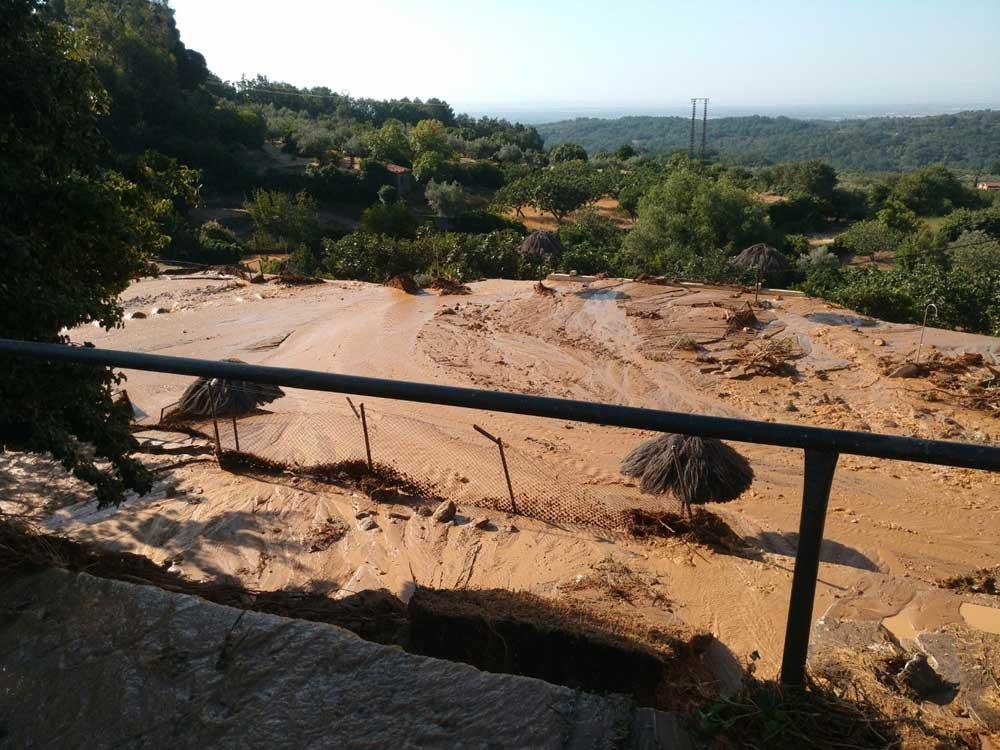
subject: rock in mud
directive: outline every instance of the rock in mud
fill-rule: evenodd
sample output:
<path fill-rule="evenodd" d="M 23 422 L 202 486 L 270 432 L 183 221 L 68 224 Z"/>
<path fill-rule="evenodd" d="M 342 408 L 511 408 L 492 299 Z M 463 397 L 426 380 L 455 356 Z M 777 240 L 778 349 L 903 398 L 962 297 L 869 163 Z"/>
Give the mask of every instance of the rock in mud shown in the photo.
<path fill-rule="evenodd" d="M 922 377 L 923 371 L 921 367 L 914 363 L 904 363 L 889 373 L 889 377 L 894 378 L 913 378 Z"/>
<path fill-rule="evenodd" d="M 897 682 L 915 697 L 921 701 L 953 693 L 956 686 L 942 678 L 930 665 L 925 654 L 919 653 L 908 660 L 897 676 Z"/>
<path fill-rule="evenodd" d="M 358 521 L 358 528 L 363 531 L 369 531 L 377 528 L 377 524 L 374 518 L 370 516 L 366 516 Z"/>
<path fill-rule="evenodd" d="M 434 520 L 441 523 L 445 523 L 454 519 L 456 512 L 456 508 L 455 503 L 449 500 L 445 500 L 437 507 L 432 516 Z"/>
<path fill-rule="evenodd" d="M 490 519 L 483 517 L 479 517 L 473 519 L 470 523 L 471 527 L 476 529 L 483 530 L 489 528 L 490 524 Z"/>

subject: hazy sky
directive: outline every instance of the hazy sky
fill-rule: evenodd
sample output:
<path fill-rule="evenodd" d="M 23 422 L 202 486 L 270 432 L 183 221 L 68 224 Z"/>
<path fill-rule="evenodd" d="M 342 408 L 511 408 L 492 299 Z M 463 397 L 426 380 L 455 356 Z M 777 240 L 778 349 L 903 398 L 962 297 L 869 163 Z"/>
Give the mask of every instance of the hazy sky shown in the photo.
<path fill-rule="evenodd" d="M 883 105 L 946 102 L 1000 103 L 1000 0 L 770 0 L 763 2 L 720 0 L 601 0 L 171 0 L 184 43 L 206 55 L 211 70 L 227 80 L 260 73 L 298 85 L 323 85 L 361 97 L 441 96 L 453 103 L 644 105 L 681 105 L 692 96 L 708 96 L 719 104 L 798 106 L 834 104 Z"/>

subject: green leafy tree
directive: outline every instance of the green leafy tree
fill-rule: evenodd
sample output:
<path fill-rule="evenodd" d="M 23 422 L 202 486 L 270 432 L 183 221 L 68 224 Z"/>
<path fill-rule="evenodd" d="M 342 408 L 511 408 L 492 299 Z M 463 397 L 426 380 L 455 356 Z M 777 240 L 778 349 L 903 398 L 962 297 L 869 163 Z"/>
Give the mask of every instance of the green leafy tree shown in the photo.
<path fill-rule="evenodd" d="M 408 137 L 411 151 L 417 157 L 430 152 L 439 154 L 445 157 L 450 154 L 451 146 L 446 128 L 440 120 L 428 119 L 419 121 L 410 131 Z"/>
<path fill-rule="evenodd" d="M 250 199 L 243 204 L 250 215 L 254 225 L 254 235 L 251 241 L 253 248 L 259 251 L 288 250 L 302 243 L 316 242 L 319 235 L 319 228 L 317 208 L 315 201 L 309 194 L 303 191 L 293 196 L 281 191 L 272 191 L 260 189 L 254 191 Z"/>
<path fill-rule="evenodd" d="M 867 256 L 873 259 L 878 252 L 895 252 L 902 241 L 902 237 L 900 233 L 878 220 L 866 220 L 854 224 L 835 238 L 831 249 L 839 255 L 850 255 Z"/>
<path fill-rule="evenodd" d="M 496 211 L 503 212 L 513 210 L 518 218 L 524 218 L 523 209 L 532 204 L 534 189 L 534 178 L 526 175 L 503 185 L 495 194 L 493 200 L 493 206 Z"/>
<path fill-rule="evenodd" d="M 557 163 L 573 161 L 587 161 L 588 157 L 587 151 L 582 147 L 574 143 L 563 143 L 556 146 L 550 151 L 549 158 L 552 163 Z"/>
<path fill-rule="evenodd" d="M 939 231 L 948 241 L 955 241 L 963 234 L 967 232 L 982 232 L 991 237 L 1000 240 L 1000 205 L 979 209 L 960 209 L 948 214 L 940 224 Z"/>
<path fill-rule="evenodd" d="M 626 250 L 641 267 L 653 270 L 664 270 L 678 266 L 670 256 L 688 265 L 701 256 L 712 257 L 712 251 L 721 251 L 725 254 L 754 243 L 769 239 L 770 231 L 763 206 L 746 191 L 739 188 L 724 179 L 716 181 L 705 175 L 684 169 L 672 173 L 664 182 L 651 189 L 640 201 L 637 222 L 625 241 Z M 717 258 L 711 261 L 717 266 Z"/>
<path fill-rule="evenodd" d="M 208 221 L 203 224 L 198 231 L 197 237 L 200 250 L 198 257 L 200 261 L 213 264 L 225 264 L 238 262 L 243 254 L 243 245 L 232 231 L 216 221 Z"/>
<path fill-rule="evenodd" d="M 395 119 L 389 119 L 379 129 L 370 133 L 366 144 L 370 159 L 384 163 L 394 163 L 406 166 L 411 165 L 411 149 L 403 123 Z"/>
<path fill-rule="evenodd" d="M 901 267 L 907 269 L 913 269 L 923 266 L 930 266 L 945 270 L 950 267 L 950 260 L 947 249 L 947 241 L 941 234 L 924 227 L 919 231 L 907 237 L 901 241 L 895 251 L 895 261 Z"/>
<path fill-rule="evenodd" d="M 591 207 L 580 212 L 573 222 L 564 224 L 559 228 L 559 238 L 565 250 L 559 262 L 562 269 L 568 271 L 574 270 L 580 273 L 618 272 L 619 254 L 625 233 L 610 219 L 601 215 Z"/>
<path fill-rule="evenodd" d="M 571 162 L 537 172 L 531 176 L 531 202 L 538 210 L 551 214 L 560 225 L 568 214 L 596 200 L 605 193 L 605 187 L 598 173 L 579 162 Z"/>
<path fill-rule="evenodd" d="M 634 147 L 629 143 L 624 143 L 614 151 L 614 156 L 621 161 L 626 161 L 638 155 L 638 153 Z"/>
<path fill-rule="evenodd" d="M 962 184 L 953 172 L 941 165 L 933 165 L 897 176 L 891 183 L 891 189 L 888 197 L 896 199 L 919 216 L 938 216 L 945 215 L 957 208 L 973 208 L 978 202 L 978 198 L 971 189 Z"/>
<path fill-rule="evenodd" d="M 828 206 L 832 203 L 838 180 L 836 170 L 824 162 L 812 160 L 779 164 L 763 172 L 763 179 L 768 188 L 784 196 L 805 195 L 815 198 Z"/>
<path fill-rule="evenodd" d="M 439 216 L 451 219 L 456 217 L 465 211 L 469 203 L 469 198 L 461 185 L 456 182 L 438 182 L 431 180 L 425 188 L 425 196 L 429 204 Z"/>
<path fill-rule="evenodd" d="M 985 276 L 1000 272 L 1000 240 L 981 231 L 970 231 L 962 234 L 952 245 L 949 249 L 953 267 L 963 271 L 972 276 Z"/>
<path fill-rule="evenodd" d="M 413 171 L 414 176 L 417 181 L 425 184 L 430 181 L 439 179 L 443 174 L 446 162 L 445 158 L 440 152 L 434 151 L 425 151 L 414 160 Z"/>
<path fill-rule="evenodd" d="M 101 166 L 106 152 L 96 126 L 107 111 L 107 96 L 82 53 L 78 35 L 59 24 L 46 21 L 44 5 L 36 0 L 6 0 L 0 19 L 0 67 L 8 73 L 0 77 L 0 100 L 19 104 L 5 108 L 0 163 L 0 241 L 6 269 L 0 281 L 0 336 L 66 344 L 65 330 L 94 322 L 107 329 L 122 323 L 118 294 L 147 269 L 144 250 L 160 248 L 167 242 L 150 211 L 150 197 L 127 179 Z M 125 489 L 146 491 L 151 475 L 129 455 L 138 446 L 130 433 L 131 410 L 124 401 L 116 403 L 111 392 L 122 379 L 106 368 L 9 360 L 0 369 L 0 442 L 51 453 L 78 477 L 95 485 L 100 502 L 119 501 Z M 107 462 L 107 468 L 97 468 L 95 457 Z"/>
<path fill-rule="evenodd" d="M 637 219 L 640 199 L 658 182 L 657 174 L 647 170 L 641 170 L 627 175 L 620 187 L 617 195 L 620 208 L 625 211 L 633 220 Z"/>
<path fill-rule="evenodd" d="M 523 161 L 524 155 L 521 148 L 515 144 L 504 144 L 498 151 L 496 157 L 501 162 L 511 164 L 515 164 Z"/>
<path fill-rule="evenodd" d="M 785 236 L 784 241 L 786 254 L 795 257 L 802 257 L 810 254 L 812 247 L 808 236 L 801 234 L 790 234 Z"/>
<path fill-rule="evenodd" d="M 895 232 L 902 236 L 913 234 L 919 227 L 919 220 L 915 212 L 910 209 L 899 200 L 895 198 L 889 198 L 883 205 L 876 215 L 877 220 Z"/>
<path fill-rule="evenodd" d="M 379 202 L 364 210 L 360 219 L 359 228 L 361 232 L 376 235 L 384 235 L 396 238 L 413 238 L 416 234 L 418 223 L 402 201 L 383 203 Z"/>

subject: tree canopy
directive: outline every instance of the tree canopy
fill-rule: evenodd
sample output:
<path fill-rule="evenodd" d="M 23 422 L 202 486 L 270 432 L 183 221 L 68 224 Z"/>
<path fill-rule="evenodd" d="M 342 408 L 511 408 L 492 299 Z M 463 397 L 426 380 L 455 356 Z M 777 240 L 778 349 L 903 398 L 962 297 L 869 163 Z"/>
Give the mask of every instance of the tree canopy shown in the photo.
<path fill-rule="evenodd" d="M 160 233 L 152 198 L 135 184 L 105 167 L 106 146 L 98 134 L 98 121 L 108 116 L 108 98 L 81 44 L 79 33 L 44 19 L 45 6 L 36 0 L 8 0 L 0 19 L 0 101 L 21 103 L 5 111 L 4 145 L 0 152 L 0 241 L 6 266 L 0 281 L 0 330 L 5 337 L 66 343 L 65 329 L 93 322 L 107 329 L 119 324 L 123 314 L 117 298 L 131 280 L 146 270 L 144 251 L 163 246 L 169 239 Z M 96 485 L 100 501 L 118 500 L 126 488 L 142 490 L 149 486 L 149 474 L 128 455 L 137 445 L 128 430 L 132 409 L 113 401 L 112 390 L 119 380 L 109 369 L 19 361 L 5 364 L 0 377 L 0 440 L 34 449 L 50 451 L 79 477 Z M 83 444 L 88 443 L 111 467 L 99 470 Z"/>
<path fill-rule="evenodd" d="M 625 241 L 625 249 L 640 267 L 656 270 L 664 270 L 673 267 L 675 259 L 703 256 L 718 252 L 729 253 L 769 238 L 770 232 L 763 206 L 748 193 L 725 179 L 718 180 L 683 168 L 672 173 L 662 182 L 654 187 L 639 201 L 637 222 Z"/>
<path fill-rule="evenodd" d="M 992 167 L 997 164 L 995 144 L 1000 140 L 1000 110 L 983 110 L 924 117 L 884 117 L 841 120 L 803 120 L 786 117 L 721 117 L 710 120 L 709 143 L 721 154 L 755 164 L 812 160 L 824 160 L 839 169 L 871 171 L 895 171 L 917 169 L 937 163 L 997 173 Z M 615 119 L 581 118 L 539 125 L 537 129 L 549 148 L 568 142 L 578 144 L 592 154 L 612 151 L 625 141 L 645 151 L 668 152 L 687 149 L 690 136 L 690 118 L 635 116 Z"/>

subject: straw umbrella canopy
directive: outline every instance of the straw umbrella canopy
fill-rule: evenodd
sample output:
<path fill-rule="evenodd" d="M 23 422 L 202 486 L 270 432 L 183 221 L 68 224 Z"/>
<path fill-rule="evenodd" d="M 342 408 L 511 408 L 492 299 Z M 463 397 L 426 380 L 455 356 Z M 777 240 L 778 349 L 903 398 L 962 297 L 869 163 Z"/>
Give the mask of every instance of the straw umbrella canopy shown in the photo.
<path fill-rule="evenodd" d="M 528 235 L 525 239 L 520 247 L 520 254 L 527 256 L 534 256 L 546 258 L 558 258 L 562 256 L 564 249 L 562 244 L 557 234 L 547 232 L 539 230 Z"/>
<path fill-rule="evenodd" d="M 763 243 L 757 243 L 746 248 L 731 261 L 732 265 L 740 270 L 749 271 L 756 269 L 762 278 L 770 275 L 787 271 L 789 267 L 788 261 L 784 255 L 775 248 Z"/>
<path fill-rule="evenodd" d="M 680 501 L 685 511 L 690 514 L 690 505 L 712 502 L 728 502 L 736 499 L 751 486 L 754 476 L 753 470 L 746 458 L 724 443 L 716 439 L 668 433 L 639 444 L 623 459 L 621 474 L 639 479 L 642 492 L 655 495 L 672 494 Z"/>
<path fill-rule="evenodd" d="M 273 385 L 254 383 L 249 381 L 199 377 L 183 393 L 176 407 L 176 414 L 186 417 L 201 417 L 208 418 L 213 416 L 238 417 L 253 413 L 258 406 L 271 403 L 285 395 L 281 388 Z M 225 362 L 242 363 L 239 359 L 226 359 Z"/>

